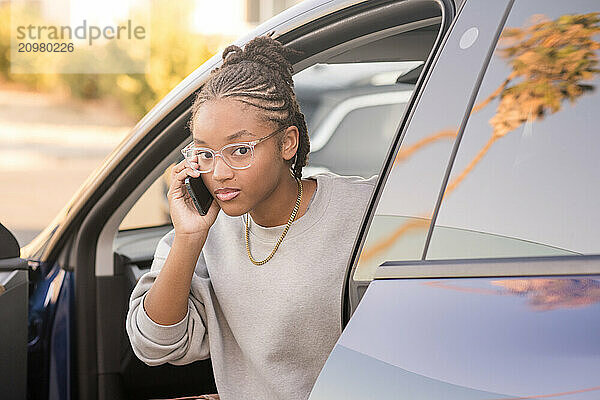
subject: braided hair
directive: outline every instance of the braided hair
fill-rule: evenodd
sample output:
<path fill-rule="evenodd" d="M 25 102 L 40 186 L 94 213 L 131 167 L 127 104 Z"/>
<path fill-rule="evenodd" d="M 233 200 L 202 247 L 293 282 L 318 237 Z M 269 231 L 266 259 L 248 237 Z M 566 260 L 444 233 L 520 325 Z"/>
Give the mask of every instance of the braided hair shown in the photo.
<path fill-rule="evenodd" d="M 302 174 L 302 168 L 307 164 L 310 147 L 309 137 L 304 115 L 300 110 L 294 90 L 294 83 L 292 78 L 293 70 L 290 59 L 301 52 L 284 46 L 276 40 L 271 38 L 271 34 L 256 37 L 247 43 L 243 50 L 234 44 L 225 48 L 222 54 L 223 64 L 211 71 L 208 79 L 197 94 L 192 105 L 192 114 L 188 125 L 193 133 L 196 113 L 205 101 L 229 97 L 257 108 L 261 110 L 260 117 L 267 121 L 271 121 L 281 128 L 289 126 L 296 126 L 299 132 L 299 143 L 295 156 L 286 162 L 294 177 L 301 178 Z M 284 137 L 280 136 L 277 149 L 281 152 Z"/>

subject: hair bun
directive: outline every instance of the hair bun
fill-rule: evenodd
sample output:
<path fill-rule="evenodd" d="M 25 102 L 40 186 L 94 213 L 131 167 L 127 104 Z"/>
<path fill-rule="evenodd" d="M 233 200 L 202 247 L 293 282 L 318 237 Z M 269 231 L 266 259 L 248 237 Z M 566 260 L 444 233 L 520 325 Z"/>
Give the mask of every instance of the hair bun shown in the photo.
<path fill-rule="evenodd" d="M 233 64 L 237 63 L 242 60 L 241 59 L 242 54 L 243 56 L 243 51 L 239 46 L 235 45 L 229 45 L 223 50 L 222 57 L 224 64 Z"/>
<path fill-rule="evenodd" d="M 262 36 L 258 36 L 248 42 L 245 46 L 243 50 L 237 45 L 231 45 L 224 49 L 222 56 L 224 65 L 236 64 L 244 61 L 259 64 L 268 68 L 280 74 L 287 83 L 293 86 L 292 74 L 293 76 L 292 57 L 301 53 L 286 46 L 284 46 L 278 41 L 271 38 L 272 33 Z"/>

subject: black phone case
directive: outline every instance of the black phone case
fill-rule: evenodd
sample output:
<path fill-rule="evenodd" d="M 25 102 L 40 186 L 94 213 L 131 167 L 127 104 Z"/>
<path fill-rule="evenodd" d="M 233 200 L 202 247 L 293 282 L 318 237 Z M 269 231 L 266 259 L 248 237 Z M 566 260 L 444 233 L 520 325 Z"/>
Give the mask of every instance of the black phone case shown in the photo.
<path fill-rule="evenodd" d="M 194 204 L 196 208 L 201 215 L 206 215 L 211 204 L 213 199 L 209 192 L 206 189 L 206 199 L 199 198 L 199 194 L 196 194 L 192 187 L 191 182 L 190 184 L 190 179 L 203 179 L 199 177 L 198 178 L 194 178 L 187 176 L 184 181 L 186 188 L 191 197 Z"/>

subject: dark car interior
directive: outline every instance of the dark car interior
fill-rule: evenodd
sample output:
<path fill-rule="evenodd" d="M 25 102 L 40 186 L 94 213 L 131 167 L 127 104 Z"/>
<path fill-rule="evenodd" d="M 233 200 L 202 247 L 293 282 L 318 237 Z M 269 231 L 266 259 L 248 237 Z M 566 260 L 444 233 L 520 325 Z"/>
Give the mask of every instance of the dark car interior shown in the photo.
<path fill-rule="evenodd" d="M 143 363 L 134 355 L 125 330 L 125 321 L 130 293 L 140 276 L 149 270 L 157 242 L 173 227 L 169 225 L 118 231 L 118 223 L 112 225 L 108 222 L 113 215 L 126 212 L 119 208 L 131 208 L 129 198 L 139 196 L 164 171 L 164 167 L 177 159 L 179 149 L 191 136 L 186 127 L 192 96 L 184 100 L 153 128 L 144 140 L 138 144 L 130 159 L 123 162 L 121 169 L 115 168 L 114 175 L 107 180 L 111 185 L 103 188 L 102 195 L 89 211 L 74 243 L 68 264 L 74 266 L 77 289 L 77 380 L 77 392 L 81 398 L 92 398 L 91 394 L 96 393 L 98 399 L 146 399 L 217 393 L 210 359 L 198 361 L 185 366 L 163 365 L 151 367 Z M 440 3 L 433 1 L 407 2 L 372 1 L 353 6 L 308 23 L 278 37 L 281 41 L 305 52 L 305 56 L 295 64 L 295 70 L 299 71 L 318 62 L 335 63 L 386 61 L 426 61 L 435 43 L 442 24 Z M 111 259 L 114 266 L 108 273 L 98 274 L 98 265 Z M 113 241 L 102 240 L 100 233 L 110 225 Z M 414 73 L 404 81 L 399 77 L 398 82 L 403 85 L 416 82 Z"/>

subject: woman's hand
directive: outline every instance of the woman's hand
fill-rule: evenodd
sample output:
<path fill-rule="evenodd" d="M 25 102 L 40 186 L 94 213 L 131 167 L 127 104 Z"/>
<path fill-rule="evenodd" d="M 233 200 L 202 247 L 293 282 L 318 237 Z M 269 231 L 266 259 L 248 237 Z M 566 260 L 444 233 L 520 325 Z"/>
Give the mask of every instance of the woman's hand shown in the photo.
<path fill-rule="evenodd" d="M 202 216 L 197 210 L 193 203 L 193 201 L 185 186 L 184 180 L 188 176 L 196 178 L 201 175 L 197 170 L 190 168 L 184 159 L 173 167 L 171 173 L 171 182 L 169 190 L 167 194 L 170 210 L 171 219 L 175 230 L 176 235 L 190 235 L 194 236 L 201 235 L 207 235 L 210 228 L 215 221 L 220 209 L 218 203 L 214 198 L 206 215 Z"/>

